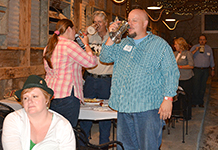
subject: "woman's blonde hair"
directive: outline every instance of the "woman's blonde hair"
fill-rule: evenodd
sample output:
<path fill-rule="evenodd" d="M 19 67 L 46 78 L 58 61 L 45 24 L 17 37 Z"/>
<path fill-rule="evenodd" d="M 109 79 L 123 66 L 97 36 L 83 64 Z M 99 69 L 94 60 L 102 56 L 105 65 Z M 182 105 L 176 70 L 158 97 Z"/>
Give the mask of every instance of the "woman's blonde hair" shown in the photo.
<path fill-rule="evenodd" d="M 174 40 L 174 44 L 176 41 L 177 43 L 182 50 L 185 51 L 183 50 L 188 50 L 188 45 L 185 39 L 181 37 L 178 38 Z"/>
<path fill-rule="evenodd" d="M 58 21 L 56 27 L 56 31 L 60 32 L 58 33 L 60 34 L 54 33 L 52 36 L 49 40 L 47 46 L 46 50 L 43 57 L 46 61 L 47 62 L 49 67 L 52 69 L 53 69 L 52 63 L 51 60 L 52 54 L 54 50 L 56 45 L 57 45 L 58 41 L 58 36 L 64 34 L 68 27 L 71 27 L 71 29 L 74 25 L 72 21 L 68 19 L 62 19 Z"/>

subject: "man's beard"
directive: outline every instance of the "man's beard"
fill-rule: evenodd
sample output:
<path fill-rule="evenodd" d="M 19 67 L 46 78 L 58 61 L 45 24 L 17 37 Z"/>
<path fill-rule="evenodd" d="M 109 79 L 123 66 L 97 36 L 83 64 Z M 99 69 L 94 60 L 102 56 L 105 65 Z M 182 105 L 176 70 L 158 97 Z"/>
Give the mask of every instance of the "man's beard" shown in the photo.
<path fill-rule="evenodd" d="M 135 38 L 137 35 L 135 31 L 134 33 L 130 34 L 128 32 L 128 37 L 133 38 Z"/>

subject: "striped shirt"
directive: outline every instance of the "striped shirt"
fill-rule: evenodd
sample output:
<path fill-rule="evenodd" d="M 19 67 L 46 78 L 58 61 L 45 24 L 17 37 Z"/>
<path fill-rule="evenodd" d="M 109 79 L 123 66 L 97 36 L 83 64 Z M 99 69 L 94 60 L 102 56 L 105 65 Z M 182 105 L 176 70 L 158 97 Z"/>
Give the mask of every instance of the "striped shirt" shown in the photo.
<path fill-rule="evenodd" d="M 45 60 L 44 61 L 44 65 L 46 73 L 45 79 L 49 87 L 54 90 L 54 98 L 63 98 L 71 95 L 72 87 L 74 87 L 74 96 L 83 101 L 83 94 L 82 73 L 82 66 L 86 68 L 93 67 L 97 64 L 97 60 L 96 56 L 92 55 L 91 53 L 89 54 L 82 49 L 78 44 L 71 40 L 67 39 L 63 37 L 58 37 L 58 43 L 55 48 L 52 55 L 51 60 L 53 67 L 53 69 L 50 68 Z M 44 53 L 46 49 L 45 47 L 44 51 Z"/>
<path fill-rule="evenodd" d="M 109 46 L 103 44 L 102 49 L 100 56 L 100 60 L 107 63 L 114 62 L 114 66 L 112 80 L 111 94 L 109 99 L 109 103 L 110 107 L 120 112 L 131 113 L 142 112 L 159 108 L 165 96 L 169 96 L 171 97 L 175 96 L 178 86 L 179 72 L 175 58 L 172 50 L 168 43 L 161 38 L 149 32 L 146 38 L 138 44 L 136 45 L 133 39 L 128 37 L 122 40 L 121 43 Z"/>

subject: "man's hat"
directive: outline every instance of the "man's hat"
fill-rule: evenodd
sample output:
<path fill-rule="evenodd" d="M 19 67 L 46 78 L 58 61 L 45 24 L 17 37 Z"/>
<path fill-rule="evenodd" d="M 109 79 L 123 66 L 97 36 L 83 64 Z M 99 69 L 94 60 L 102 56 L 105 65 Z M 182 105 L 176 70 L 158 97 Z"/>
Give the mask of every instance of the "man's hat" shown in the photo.
<path fill-rule="evenodd" d="M 40 88 L 44 90 L 50 94 L 51 94 L 50 100 L 53 97 L 54 93 L 52 89 L 48 87 L 44 79 L 36 75 L 30 75 L 27 79 L 25 83 L 24 84 L 22 89 L 15 92 L 15 94 L 17 97 L 18 98 L 21 100 L 21 93 L 24 89 L 33 88 L 31 87 L 36 87 Z"/>

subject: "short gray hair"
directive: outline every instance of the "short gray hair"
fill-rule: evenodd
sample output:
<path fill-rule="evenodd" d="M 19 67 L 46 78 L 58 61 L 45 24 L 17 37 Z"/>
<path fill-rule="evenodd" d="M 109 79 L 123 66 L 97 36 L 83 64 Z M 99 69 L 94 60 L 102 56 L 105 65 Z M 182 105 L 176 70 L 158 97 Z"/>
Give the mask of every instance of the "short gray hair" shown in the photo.
<path fill-rule="evenodd" d="M 106 13 L 103 11 L 96 11 L 93 13 L 93 18 L 92 19 L 94 22 L 94 18 L 97 16 L 98 16 L 102 17 L 105 22 L 107 22 L 108 21 Z"/>

